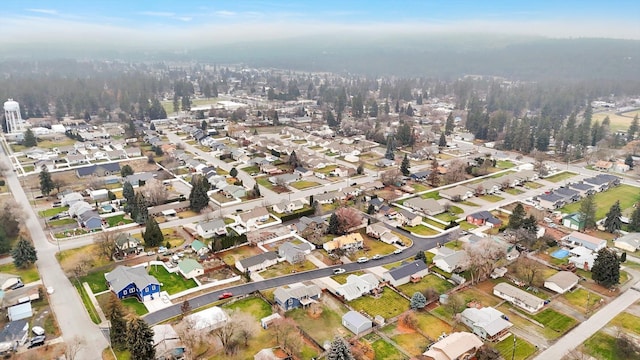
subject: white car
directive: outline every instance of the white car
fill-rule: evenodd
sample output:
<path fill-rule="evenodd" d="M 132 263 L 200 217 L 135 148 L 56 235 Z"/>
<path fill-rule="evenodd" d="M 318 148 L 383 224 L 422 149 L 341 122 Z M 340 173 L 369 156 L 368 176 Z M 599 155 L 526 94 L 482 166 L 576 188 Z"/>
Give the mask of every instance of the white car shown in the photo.
<path fill-rule="evenodd" d="M 404 249 L 403 248 L 399 248 L 395 250 L 394 251 L 393 253 L 395 254 L 399 254 L 402 253 Z"/>
<path fill-rule="evenodd" d="M 342 268 L 337 268 L 333 270 L 333 273 L 336 274 L 341 274 L 346 272 L 346 270 Z"/>
<path fill-rule="evenodd" d="M 367 257 L 361 257 L 357 259 L 357 263 L 365 263 L 369 261 L 369 258 Z"/>

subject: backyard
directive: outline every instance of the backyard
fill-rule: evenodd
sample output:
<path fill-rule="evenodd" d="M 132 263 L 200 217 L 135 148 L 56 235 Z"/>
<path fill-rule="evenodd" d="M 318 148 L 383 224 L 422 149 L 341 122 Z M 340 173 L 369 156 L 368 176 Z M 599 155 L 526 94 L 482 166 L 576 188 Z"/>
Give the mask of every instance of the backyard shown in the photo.
<path fill-rule="evenodd" d="M 415 356 L 423 353 L 431 342 L 429 339 L 412 329 L 403 326 L 399 326 L 399 322 L 389 324 L 382 328 L 382 331 L 402 349 L 410 354 Z"/>
<path fill-rule="evenodd" d="M 398 289 L 404 294 L 409 297 L 410 297 L 416 292 L 424 293 L 427 289 L 433 289 L 440 293 L 446 293 L 449 289 L 453 288 L 453 285 L 447 281 L 440 278 L 431 274 L 424 277 L 418 282 L 414 283 L 410 282 L 406 284 L 398 286 Z"/>
<path fill-rule="evenodd" d="M 150 275 L 154 276 L 158 281 L 158 282 L 162 284 L 161 289 L 162 291 L 166 291 L 169 295 L 172 295 L 197 286 L 195 280 L 191 279 L 185 280 L 180 274 L 176 273 L 170 273 L 166 270 L 164 266 L 160 265 L 151 265 L 148 270 Z"/>
<path fill-rule="evenodd" d="M 378 335 L 374 333 L 372 333 L 365 336 L 363 341 L 365 340 L 369 342 L 375 353 L 374 360 L 403 360 L 408 358 L 392 345 L 384 340 Z"/>
<path fill-rule="evenodd" d="M 342 331 L 345 335 L 349 333 L 346 329 L 342 327 L 342 316 L 348 311 L 341 305 L 337 304 L 329 305 L 323 304 L 322 313 L 317 317 L 310 316 L 307 310 L 299 308 L 287 312 L 287 317 L 293 318 L 299 326 L 309 334 L 316 341 L 322 345 L 325 341 L 330 341 L 334 338 L 336 331 Z"/>
<path fill-rule="evenodd" d="M 122 214 L 114 216 L 110 217 L 109 217 L 105 219 L 110 227 L 118 226 L 120 225 L 129 224 L 133 222 L 131 219 L 126 219 L 125 216 L 129 217 L 127 216 L 129 215 Z"/>
<path fill-rule="evenodd" d="M 515 347 L 515 353 L 514 350 L 514 344 L 513 335 L 511 335 L 495 345 L 495 349 L 499 351 L 505 359 L 515 359 L 522 360 L 526 359 L 530 356 L 536 352 L 536 348 L 531 344 L 523 339 L 519 337 L 516 338 Z"/>
<path fill-rule="evenodd" d="M 640 193 L 636 187 L 628 185 L 622 185 L 594 195 L 594 202 L 597 206 L 595 219 L 601 219 L 605 217 L 610 208 L 616 201 L 620 201 L 620 206 L 623 211 L 626 209 L 631 207 L 640 200 Z M 580 201 L 568 205 L 560 209 L 563 213 L 573 213 L 579 211 L 582 202 Z"/>
<path fill-rule="evenodd" d="M 389 319 L 398 316 L 409 308 L 409 301 L 404 298 L 390 288 L 384 288 L 384 290 L 378 297 L 368 296 L 363 296 L 350 302 L 349 305 L 357 311 L 363 311 L 372 317 L 379 315 L 386 319 Z"/>

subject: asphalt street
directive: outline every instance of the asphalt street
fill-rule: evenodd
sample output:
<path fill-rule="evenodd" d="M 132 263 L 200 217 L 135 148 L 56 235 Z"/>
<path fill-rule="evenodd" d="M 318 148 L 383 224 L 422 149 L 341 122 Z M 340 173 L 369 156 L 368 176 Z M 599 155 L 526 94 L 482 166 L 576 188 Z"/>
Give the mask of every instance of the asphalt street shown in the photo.
<path fill-rule="evenodd" d="M 55 315 L 64 339 L 68 345 L 79 339 L 84 343 L 79 350 L 77 359 L 102 359 L 102 349 L 108 346 L 107 341 L 100 331 L 98 326 L 91 321 L 77 292 L 63 272 L 55 256 L 58 247 L 48 241 L 36 214 L 31 206 L 15 172 L 6 170 L 5 174 L 6 180 L 17 203 L 22 205 L 25 216 L 24 225 L 29 232 L 37 250 L 38 259 L 36 263 L 44 286 L 54 286 L 55 292 L 49 296 L 50 305 Z M 0 146 L 1 155 L 0 161 L 12 168 L 4 148 Z"/>
<path fill-rule="evenodd" d="M 227 288 L 209 293 L 190 299 L 189 302 L 191 309 L 196 309 L 218 301 L 218 297 L 224 292 L 231 292 L 236 296 L 246 295 L 258 291 L 273 288 L 299 282 L 307 281 L 328 276 L 332 276 L 334 268 L 343 268 L 348 272 L 352 272 L 369 268 L 383 265 L 414 257 L 418 251 L 424 251 L 434 248 L 439 243 L 446 242 L 448 234 L 445 233 L 433 238 L 415 238 L 413 246 L 404 250 L 401 254 L 392 254 L 385 256 L 377 260 L 370 260 L 365 263 L 354 263 L 338 265 L 320 269 L 297 273 L 281 277 L 254 282 Z M 174 305 L 144 316 L 145 321 L 150 324 L 156 324 L 181 314 L 181 308 L 182 304 L 174 304 Z"/>

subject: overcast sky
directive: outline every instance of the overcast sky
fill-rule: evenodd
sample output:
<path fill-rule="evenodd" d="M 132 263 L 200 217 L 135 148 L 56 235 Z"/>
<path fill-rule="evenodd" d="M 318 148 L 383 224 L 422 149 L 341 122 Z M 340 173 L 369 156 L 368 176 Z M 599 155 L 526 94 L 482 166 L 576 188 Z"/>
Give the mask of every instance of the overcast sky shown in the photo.
<path fill-rule="evenodd" d="M 640 39 L 640 0 L 593 1 L 559 0 L 501 1 L 479 0 L 388 0 L 384 1 L 366 0 L 253 1 L 190 0 L 176 1 L 163 0 L 143 1 L 136 0 L 88 1 L 6 0 L 2 2 L 2 19 L 0 23 L 0 43 L 61 42 L 86 41 L 111 44 L 140 43 L 164 47 L 208 45 L 239 41 L 294 37 L 339 32 L 374 36 L 381 33 L 486 33 L 539 35 L 553 37 L 604 37 L 628 39 Z"/>

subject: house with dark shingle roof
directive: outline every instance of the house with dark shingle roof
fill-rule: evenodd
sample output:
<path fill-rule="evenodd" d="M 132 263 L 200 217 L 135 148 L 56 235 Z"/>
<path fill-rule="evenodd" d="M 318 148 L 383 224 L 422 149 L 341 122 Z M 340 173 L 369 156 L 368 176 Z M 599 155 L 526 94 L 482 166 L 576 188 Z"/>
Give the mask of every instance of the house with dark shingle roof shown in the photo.
<path fill-rule="evenodd" d="M 475 213 L 471 214 L 466 217 L 466 221 L 471 224 L 479 226 L 489 225 L 492 227 L 501 227 L 502 221 L 494 216 L 488 211 L 480 211 Z"/>
<path fill-rule="evenodd" d="M 152 300 L 156 294 L 160 293 L 160 283 L 156 278 L 148 274 L 145 267 L 136 267 L 118 266 L 112 271 L 104 275 L 110 289 L 121 299 L 135 296 L 141 301 Z"/>
<path fill-rule="evenodd" d="M 399 286 L 407 283 L 413 278 L 421 278 L 427 275 L 429 272 L 428 268 L 424 261 L 420 260 L 414 260 L 414 261 L 404 264 L 387 271 L 383 275 L 383 280 L 388 282 L 394 286 Z"/>
<path fill-rule="evenodd" d="M 82 167 L 76 169 L 76 174 L 78 177 L 97 176 L 102 177 L 117 174 L 119 174 L 121 170 L 119 163 L 115 162 L 116 163 L 103 163 Z"/>
<path fill-rule="evenodd" d="M 278 263 L 278 257 L 277 253 L 273 252 L 267 252 L 246 258 L 235 262 L 235 266 L 240 272 L 244 273 L 248 271 L 253 272 L 259 271 L 267 268 Z"/>

